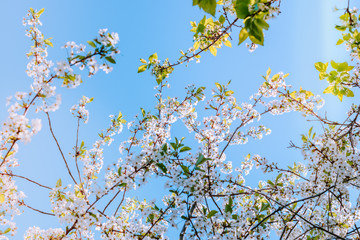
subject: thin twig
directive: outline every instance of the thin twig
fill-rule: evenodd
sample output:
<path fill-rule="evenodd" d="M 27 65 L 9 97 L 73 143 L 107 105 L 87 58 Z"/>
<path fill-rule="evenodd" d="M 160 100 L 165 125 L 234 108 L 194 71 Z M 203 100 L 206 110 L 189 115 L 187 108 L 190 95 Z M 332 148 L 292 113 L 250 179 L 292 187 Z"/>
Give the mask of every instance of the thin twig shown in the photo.
<path fill-rule="evenodd" d="M 77 183 L 71 172 L 70 168 L 69 167 L 66 159 L 64 155 L 57 139 L 55 136 L 55 135 L 52 128 L 50 117 L 48 112 L 45 112 L 46 116 L 47 115 L 49 126 L 50 131 L 55 141 L 60 152 L 65 164 L 69 174 L 76 185 Z"/>
<path fill-rule="evenodd" d="M 37 182 L 26 177 L 10 173 L 0 173 L 0 175 L 6 175 L 8 176 L 21 178 L 33 183 L 38 185 L 39 186 L 47 189 L 52 190 L 52 188 L 41 184 Z"/>
<path fill-rule="evenodd" d="M 32 207 L 24 203 L 23 199 L 21 202 L 19 200 L 19 204 L 27 207 L 30 209 L 45 215 L 55 216 L 55 214 L 42 211 Z"/>

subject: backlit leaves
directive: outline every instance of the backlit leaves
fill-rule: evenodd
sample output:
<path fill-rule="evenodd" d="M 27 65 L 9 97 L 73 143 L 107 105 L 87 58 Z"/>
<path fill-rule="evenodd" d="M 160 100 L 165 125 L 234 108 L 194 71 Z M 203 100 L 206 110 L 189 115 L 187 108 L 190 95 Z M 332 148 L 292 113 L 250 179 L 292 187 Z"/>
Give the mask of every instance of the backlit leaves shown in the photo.
<path fill-rule="evenodd" d="M 250 15 L 249 8 L 250 0 L 237 0 L 235 4 L 235 9 L 237 17 L 241 19 L 245 19 L 246 17 Z"/>
<path fill-rule="evenodd" d="M 216 0 L 193 0 L 193 6 L 197 5 L 206 12 L 214 16 L 215 16 L 216 10 L 216 4 L 217 6 Z"/>
<path fill-rule="evenodd" d="M 355 67 L 349 66 L 347 62 L 337 63 L 332 60 L 329 65 L 334 69 L 327 73 L 328 63 L 324 63 L 320 62 L 315 63 L 315 67 L 319 72 L 319 76 L 320 80 L 325 79 L 328 81 L 329 85 L 322 93 L 328 94 L 330 93 L 338 97 L 341 102 L 344 96 L 349 97 L 354 97 L 353 91 L 348 87 L 352 85 L 351 82 L 350 71 Z"/>

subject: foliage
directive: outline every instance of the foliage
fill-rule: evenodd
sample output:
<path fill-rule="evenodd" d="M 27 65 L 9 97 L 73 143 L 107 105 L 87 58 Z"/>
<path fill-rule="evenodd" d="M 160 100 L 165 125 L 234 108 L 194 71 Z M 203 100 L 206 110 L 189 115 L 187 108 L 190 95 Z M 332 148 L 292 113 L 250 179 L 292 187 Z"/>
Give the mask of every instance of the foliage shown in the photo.
<path fill-rule="evenodd" d="M 24 239 L 95 239 L 99 235 L 103 239 L 165 239 L 168 232 L 175 228 L 180 239 L 267 239 L 273 231 L 282 239 L 360 239 L 357 223 L 360 217 L 359 200 L 350 199 L 350 193 L 360 196 L 358 182 L 360 163 L 358 144 L 360 135 L 358 118 L 360 111 L 359 105 L 353 104 L 343 122 L 337 122 L 321 116 L 317 111 L 323 104 L 322 98 L 305 89 L 294 89 L 285 81 L 289 74 L 279 73 L 273 74 L 270 69 L 265 73 L 263 82 L 247 102 L 239 102 L 229 84 L 215 83 L 212 95 L 208 96 L 204 87 L 187 86 L 185 97 L 169 97 L 166 91 L 170 84 L 169 77 L 176 67 L 195 59 L 199 61 L 202 53 L 209 51 L 214 57 L 222 46 L 232 47 L 230 35 L 234 29 L 239 31 L 238 45 L 248 40 L 251 52 L 264 43 L 264 31 L 269 29 L 268 20 L 280 13 L 281 0 L 192 0 L 194 4 L 213 16 L 205 16 L 198 22 L 190 22 L 195 44 L 175 61 L 161 60 L 156 53 L 141 61 L 138 73 L 150 71 L 156 80 L 156 104 L 152 110 L 142 109 L 133 121 L 127 122 L 121 112 L 111 116 L 109 127 L 98 134 L 98 140 L 91 144 L 79 140 L 79 128 L 88 121 L 89 112 L 85 107 L 94 100 L 85 96 L 70 109 L 77 122 L 76 142 L 72 158 L 76 168 L 71 168 L 52 127 L 50 112 L 58 110 L 61 100 L 56 94 L 57 80 L 65 88 L 75 88 L 82 83 L 82 71 L 86 68 L 90 77 L 101 69 L 108 74 L 113 68 L 111 64 L 116 64 L 118 34 L 101 29 L 97 38 L 87 42 L 91 51 L 85 53 L 85 45 L 69 42 L 64 46 L 69 52 L 69 57 L 55 66 L 47 57 L 47 48 L 53 46 L 52 42 L 39 31 L 40 17 L 44 10 L 36 11 L 31 8 L 24 21 L 24 25 L 28 27 L 27 34 L 34 43 L 27 55 L 30 59 L 27 69 L 28 76 L 33 79 L 30 93 L 19 92 L 10 100 L 9 115 L 0 132 L 0 194 L 1 224 L 5 227 L 0 233 L 0 237 L 5 238 L 16 235 L 15 216 L 21 214 L 25 207 L 59 219 L 61 228 L 43 230 L 32 226 L 25 234 Z M 319 122 L 323 128 L 323 132 L 315 132 L 312 127 L 308 133 L 302 135 L 303 146 L 291 146 L 302 150 L 304 161 L 283 168 L 261 156 L 248 154 L 241 163 L 241 167 L 233 169 L 232 161 L 227 158 L 226 151 L 233 145 L 246 144 L 250 138 L 260 139 L 272 131 L 259 122 L 264 115 L 280 115 L 294 110 Z M 62 178 L 48 186 L 14 173 L 20 162 L 16 157 L 20 141 L 27 142 L 41 130 L 41 119 L 29 119 L 29 111 L 44 112 L 47 117 L 49 129 L 61 155 L 65 166 L 72 184 L 63 186 Z M 352 64 L 332 62 L 328 63 L 314 63 L 321 79 L 326 79 L 329 84 L 323 93 L 331 93 L 341 100 L 345 97 L 353 97 L 359 85 L 360 53 L 359 14 L 348 7 L 340 18 L 341 24 L 334 27 L 344 33 L 337 44 L 346 44 L 352 58 Z M 48 190 L 52 211 L 46 212 L 29 206 L 24 200 L 24 193 L 17 188 L 16 181 L 19 177 Z M 126 196 L 145 184 L 155 176 L 164 180 L 167 193 L 158 201 L 141 201 Z M 129 137 L 119 144 L 120 157 L 108 169 L 103 169 L 104 146 L 112 144 L 116 135 L 121 133 L 125 125 L 129 131 Z M 253 173 L 253 166 L 260 168 L 267 180 L 259 182 L 256 188 L 246 183 L 246 175 Z M 182 136 L 172 136 L 171 128 L 175 128 L 182 123 L 197 142 L 191 147 L 190 142 Z"/>

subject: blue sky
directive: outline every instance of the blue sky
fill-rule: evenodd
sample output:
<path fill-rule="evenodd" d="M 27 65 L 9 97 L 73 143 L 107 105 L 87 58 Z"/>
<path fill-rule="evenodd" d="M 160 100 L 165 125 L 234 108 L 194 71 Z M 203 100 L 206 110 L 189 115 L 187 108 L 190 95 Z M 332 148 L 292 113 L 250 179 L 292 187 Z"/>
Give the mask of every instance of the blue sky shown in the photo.
<path fill-rule="evenodd" d="M 5 104 L 6 97 L 18 91 L 28 91 L 31 83 L 25 72 L 27 61 L 25 54 L 31 45 L 30 39 L 25 36 L 25 29 L 22 25 L 22 19 L 30 7 L 37 9 L 46 8 L 41 18 L 43 24 L 42 31 L 46 37 L 53 37 L 54 48 L 49 49 L 49 59 L 56 61 L 66 58 L 66 51 L 61 48 L 68 40 L 83 44 L 97 35 L 98 29 L 103 28 L 119 33 L 120 39 L 119 47 L 121 51 L 113 72 L 108 75 L 101 73 L 90 79 L 86 78 L 83 85 L 74 90 L 58 89 L 64 99 L 60 110 L 52 114 L 54 129 L 66 153 L 70 152 L 75 142 L 76 122 L 68 110 L 83 96 L 94 97 L 94 102 L 89 105 L 90 115 L 89 123 L 80 130 L 81 138 L 90 144 L 96 139 L 97 133 L 108 125 L 108 114 L 117 114 L 120 110 L 128 121 L 142 108 L 150 110 L 153 106 L 155 81 L 148 72 L 137 74 L 140 58 L 146 58 L 156 51 L 160 59 L 168 58 L 174 60 L 178 57 L 180 49 L 187 50 L 192 44 L 190 21 L 199 21 L 204 14 L 196 7 L 192 7 L 191 1 L 165 1 L 155 0 L 117 1 L 113 0 L 102 3 L 95 1 L 73 1 L 21 0 L 17 1 L 1 1 L 0 6 L 3 11 L 0 16 L 2 56 L 0 60 L 1 79 L 0 98 L 0 120 L 3 121 L 7 115 Z M 199 86 L 206 86 L 208 95 L 215 82 L 225 83 L 232 79 L 232 87 L 238 100 L 246 101 L 261 83 L 261 77 L 269 67 L 275 72 L 282 71 L 290 74 L 289 79 L 296 89 L 302 87 L 320 94 L 326 86 L 326 82 L 318 80 L 318 74 L 314 67 L 314 62 L 335 60 L 337 62 L 348 60 L 343 47 L 334 45 L 341 34 L 333 28 L 341 12 L 332 12 L 333 6 L 343 7 L 348 1 L 316 0 L 282 1 L 281 15 L 270 22 L 270 29 L 265 34 L 265 46 L 250 54 L 244 45 L 237 46 L 236 31 L 234 35 L 233 48 L 224 48 L 218 51 L 216 58 L 209 53 L 204 53 L 200 64 L 191 63 L 188 67 L 182 66 L 176 68 L 170 79 L 171 87 L 169 95 L 184 96 L 184 86 L 193 83 Z M 300 153 L 286 148 L 291 140 L 300 144 L 300 134 L 307 131 L 314 123 L 308 122 L 298 113 L 291 113 L 283 116 L 265 118 L 263 123 L 272 129 L 272 134 L 259 141 L 253 142 L 230 151 L 227 156 L 240 159 L 248 153 L 256 153 L 283 164 L 301 160 Z M 21 166 L 14 171 L 49 185 L 54 185 L 58 178 L 66 174 L 62 161 L 54 143 L 49 140 L 49 131 L 43 114 L 37 114 L 43 121 L 43 131 L 33 138 L 31 144 L 21 145 L 19 156 Z M 57 227 L 56 220 L 26 210 L 24 214 L 18 218 L 19 238 L 29 226 L 37 225 L 42 228 Z M 28 197 L 26 202 L 35 207 L 48 210 L 47 192 L 32 190 L 35 186 L 19 181 L 19 187 Z M 326 103 L 325 108 L 329 117 L 338 118 L 347 110 L 334 96 L 324 96 Z M 105 166 L 118 158 L 117 142 L 106 154 Z M 138 196 L 145 196 L 150 193 L 145 189 Z M 345 104 L 351 102 L 345 99 Z"/>

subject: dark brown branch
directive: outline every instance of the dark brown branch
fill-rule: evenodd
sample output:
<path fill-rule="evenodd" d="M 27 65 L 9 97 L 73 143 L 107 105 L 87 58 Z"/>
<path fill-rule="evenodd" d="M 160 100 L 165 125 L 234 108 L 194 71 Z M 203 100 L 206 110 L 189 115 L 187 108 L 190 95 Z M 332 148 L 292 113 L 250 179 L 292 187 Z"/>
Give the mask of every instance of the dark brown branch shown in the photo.
<path fill-rule="evenodd" d="M 151 226 L 145 234 L 140 238 L 138 239 L 140 240 L 144 239 L 150 232 L 153 227 L 161 220 L 163 219 L 163 217 L 165 214 L 172 206 L 175 202 L 175 200 L 173 200 L 170 204 L 169 202 L 169 206 L 163 211 L 159 217 Z"/>
<path fill-rule="evenodd" d="M 55 135 L 52 128 L 50 117 L 48 112 L 45 112 L 46 116 L 47 115 L 49 126 L 50 131 L 57 145 L 59 151 L 65 164 L 69 174 L 71 177 L 75 184 L 77 184 L 77 183 L 71 172 L 70 168 L 69 167 L 66 159 L 64 155 L 57 139 L 55 136 Z"/>
<path fill-rule="evenodd" d="M 79 178 L 80 183 L 82 183 L 81 176 L 78 164 L 78 154 L 79 156 L 78 143 L 79 132 L 80 124 L 80 118 L 78 118 L 77 125 L 76 141 L 75 150 L 75 162 Z"/>
<path fill-rule="evenodd" d="M 29 178 L 14 174 L 10 173 L 0 173 L 0 175 L 6 175 L 8 176 L 21 178 L 33 183 L 39 186 L 47 189 L 52 190 L 52 188 L 41 184 L 33 180 L 29 179 Z"/>
<path fill-rule="evenodd" d="M 23 199 L 21 202 L 19 200 L 19 204 L 25 206 L 30 209 L 45 215 L 55 216 L 55 214 L 51 213 L 49 213 L 39 210 L 28 205 L 24 203 Z"/>

